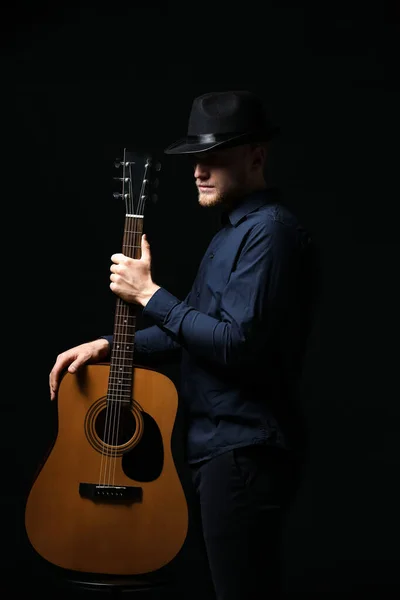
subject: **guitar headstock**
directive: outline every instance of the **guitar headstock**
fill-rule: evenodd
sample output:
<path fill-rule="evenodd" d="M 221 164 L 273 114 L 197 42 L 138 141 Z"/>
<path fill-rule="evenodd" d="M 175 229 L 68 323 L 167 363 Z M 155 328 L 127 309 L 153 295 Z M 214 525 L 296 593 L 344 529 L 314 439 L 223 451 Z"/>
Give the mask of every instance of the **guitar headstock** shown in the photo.
<path fill-rule="evenodd" d="M 124 149 L 123 158 L 115 160 L 114 166 L 120 170 L 120 176 L 113 178 L 121 182 L 121 191 L 113 194 L 114 198 L 122 198 L 125 202 L 125 211 L 127 215 L 143 216 L 145 207 L 148 200 L 155 202 L 157 201 L 157 190 L 159 183 L 159 174 L 161 167 L 159 159 L 150 155 L 131 152 Z"/>

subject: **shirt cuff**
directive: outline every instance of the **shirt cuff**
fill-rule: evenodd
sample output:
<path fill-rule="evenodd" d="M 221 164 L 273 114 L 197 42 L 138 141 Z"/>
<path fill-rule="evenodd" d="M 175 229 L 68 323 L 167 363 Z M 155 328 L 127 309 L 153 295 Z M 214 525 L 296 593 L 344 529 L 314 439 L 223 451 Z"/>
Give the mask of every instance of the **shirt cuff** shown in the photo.
<path fill-rule="evenodd" d="M 153 295 L 143 309 L 143 314 L 150 317 L 156 325 L 173 335 L 174 337 L 178 337 L 182 321 L 186 314 L 192 309 L 164 288 L 160 287 Z"/>

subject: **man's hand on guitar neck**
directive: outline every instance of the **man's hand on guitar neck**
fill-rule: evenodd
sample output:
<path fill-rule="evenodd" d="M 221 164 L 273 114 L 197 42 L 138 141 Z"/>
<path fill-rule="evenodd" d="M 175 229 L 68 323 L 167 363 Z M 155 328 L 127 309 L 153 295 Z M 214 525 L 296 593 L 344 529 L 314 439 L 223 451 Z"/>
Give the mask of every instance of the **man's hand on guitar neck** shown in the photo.
<path fill-rule="evenodd" d="M 50 396 L 51 400 L 55 399 L 63 371 L 67 368 L 70 373 L 75 373 L 82 365 L 89 363 L 97 363 L 107 359 L 109 355 L 110 346 L 107 340 L 101 338 L 77 346 L 60 353 L 57 357 L 49 376 Z"/>
<path fill-rule="evenodd" d="M 144 233 L 141 238 L 141 247 L 142 253 L 140 259 L 128 257 L 121 253 L 112 255 L 112 264 L 110 268 L 111 273 L 110 278 L 110 289 L 123 300 L 128 303 L 133 303 L 145 306 L 153 295 L 160 287 L 153 282 L 151 272 L 151 260 L 150 245 Z"/>

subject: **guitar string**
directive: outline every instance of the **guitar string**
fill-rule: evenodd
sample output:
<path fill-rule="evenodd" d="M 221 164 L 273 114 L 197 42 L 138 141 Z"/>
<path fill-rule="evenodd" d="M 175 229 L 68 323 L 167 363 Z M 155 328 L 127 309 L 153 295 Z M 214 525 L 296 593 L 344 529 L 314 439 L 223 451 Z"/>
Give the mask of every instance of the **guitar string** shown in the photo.
<path fill-rule="evenodd" d="M 115 473 L 117 452 L 118 440 L 118 424 L 120 417 L 125 369 L 126 347 L 120 344 L 120 352 L 118 357 L 119 361 L 116 365 L 116 371 L 114 381 L 114 396 L 111 402 L 112 420 L 112 429 L 109 441 L 111 449 L 110 454 L 110 458 L 108 462 L 109 468 L 109 485 L 113 485 L 115 480 Z M 122 300 L 118 299 L 119 321 L 119 336 L 126 344 L 128 317 L 126 307 Z M 130 222 L 129 217 L 125 216 L 126 221 L 123 244 L 124 250 L 128 244 L 129 236 L 129 230 Z M 130 208 L 127 206 L 127 214 Z M 126 324 L 124 328 L 124 321 Z"/>
<path fill-rule="evenodd" d="M 112 384 L 112 371 L 110 368 L 106 400 L 105 417 L 103 440 L 105 447 L 101 453 L 99 480 L 99 486 L 104 487 L 107 485 L 107 469 L 110 461 L 109 452 L 109 435 L 111 427 L 112 413 L 112 400 L 111 396 Z M 111 361 L 112 366 L 116 363 L 116 358 L 118 350 L 118 335 L 117 338 L 114 342 L 113 347 Z M 125 160 L 125 149 L 124 151 L 123 169 L 122 180 L 122 194 L 124 198 L 124 182 Z M 118 322 L 118 299 L 117 301 L 115 322 Z"/>
<path fill-rule="evenodd" d="M 112 434 L 109 442 L 111 447 L 111 455 L 108 462 L 109 468 L 109 485 L 115 484 L 115 476 L 119 429 L 119 425 L 121 413 L 121 407 L 123 395 L 123 387 L 125 379 L 126 351 L 126 347 L 120 346 L 120 350 L 118 366 L 118 376 L 114 382 L 114 397 L 111 404 L 111 410 L 113 415 L 112 422 Z M 131 219 L 128 215 L 132 214 L 132 189 L 131 185 L 132 179 L 132 175 L 131 164 L 129 170 L 130 174 L 129 181 L 128 197 L 126 203 L 126 210 L 123 246 L 125 252 L 129 257 L 129 245 L 131 233 Z M 124 340 L 126 345 L 129 322 L 129 314 L 128 305 L 121 300 L 118 300 L 120 330 L 123 323 L 122 328 L 119 332 L 120 339 Z M 125 183 L 126 156 L 124 154 L 124 164 L 123 187 Z M 125 186 L 122 191 L 125 193 Z"/>
<path fill-rule="evenodd" d="M 128 339 L 129 317 L 129 312 L 128 305 L 119 300 L 120 318 L 118 323 L 122 324 L 122 329 L 119 333 L 125 343 L 125 347 L 121 348 L 119 367 L 119 380 L 113 385 L 116 385 L 115 392 L 115 398 L 113 402 L 113 425 L 111 443 L 112 460 L 109 461 L 110 485 L 115 483 L 116 462 L 119 433 L 119 427 L 121 416 L 121 409 L 124 393 L 124 387 L 126 366 L 126 343 Z M 130 257 L 129 246 L 131 242 L 132 228 L 132 223 L 130 215 L 132 212 L 132 190 L 131 186 L 132 176 L 131 165 L 129 168 L 130 173 L 128 194 L 128 198 L 126 204 L 126 219 L 123 244 L 124 253 Z"/>
<path fill-rule="evenodd" d="M 116 396 L 113 402 L 113 425 L 111 441 L 112 453 L 113 460 L 109 461 L 110 468 L 109 473 L 110 486 L 115 484 L 116 459 L 118 453 L 119 431 L 121 420 L 122 405 L 124 401 L 126 380 L 127 347 L 125 345 L 121 350 L 119 368 L 119 376 L 116 389 Z M 119 302 L 121 321 L 123 325 L 121 334 L 126 343 L 128 339 L 130 324 L 130 313 L 128 305 L 122 302 Z M 129 246 L 131 245 L 132 227 L 132 218 L 127 216 L 127 222 L 125 230 L 124 243 L 125 252 L 129 257 Z M 131 207 L 127 209 L 128 214 L 132 214 Z"/>
<path fill-rule="evenodd" d="M 118 443 L 119 431 L 121 420 L 122 405 L 126 400 L 126 375 L 127 371 L 126 367 L 128 362 L 127 355 L 129 351 L 127 347 L 124 347 L 122 361 L 122 365 L 121 369 L 122 373 L 121 382 L 121 386 L 119 392 L 119 398 L 116 403 L 115 410 L 115 415 L 113 437 L 113 447 L 117 448 Z M 131 354 L 133 350 L 133 343 L 129 344 L 129 340 L 132 326 L 131 321 L 135 321 L 135 315 L 132 314 L 127 304 L 122 305 L 123 321 L 125 323 L 124 330 L 124 339 L 126 340 L 131 348 L 130 350 Z M 135 245 L 137 241 L 136 238 L 137 233 L 131 226 L 136 224 L 132 219 L 132 217 L 128 217 L 127 233 L 125 243 L 126 254 L 130 256 L 129 249 Z M 113 460 L 113 473 L 112 482 L 115 483 L 115 474 L 117 461 Z M 132 205 L 128 213 L 133 214 Z M 114 458 L 116 458 L 117 452 L 116 449 Z"/>
<path fill-rule="evenodd" d="M 125 242 L 127 255 L 136 258 L 135 253 L 136 249 L 140 248 L 142 220 L 138 221 L 135 217 L 128 217 L 128 223 L 126 229 L 127 233 Z M 134 205 L 133 188 L 132 183 L 133 179 L 132 170 L 130 164 L 129 191 L 128 201 L 129 203 L 129 208 L 128 212 L 130 215 L 137 214 L 143 215 L 144 211 L 144 202 L 145 198 L 144 191 L 145 183 L 147 179 L 147 163 L 145 169 L 138 201 L 138 206 L 135 212 Z M 123 382 L 126 374 L 126 349 L 124 347 L 122 367 L 123 375 L 120 393 L 121 397 L 115 408 L 115 414 L 113 438 L 113 447 L 117 448 L 119 431 L 121 420 L 122 403 L 125 393 Z M 136 329 L 136 316 L 135 312 L 131 310 L 127 303 L 122 304 L 124 316 L 126 317 L 125 324 L 124 339 L 128 340 L 131 334 L 130 327 L 132 327 L 130 320 L 134 321 L 133 328 Z M 117 461 L 113 460 L 113 475 L 112 482 L 115 483 L 115 474 Z M 133 363 L 134 341 L 132 338 L 130 352 Z M 133 392 L 133 370 L 132 372 L 131 386 L 130 393 L 130 397 Z M 115 459 L 117 454 L 117 450 L 115 450 Z M 115 428 L 115 421 L 116 420 L 117 425 Z"/>
<path fill-rule="evenodd" d="M 122 373 L 120 395 L 119 401 L 115 402 L 114 413 L 114 427 L 112 444 L 116 449 L 118 444 L 119 428 L 121 421 L 122 403 L 125 402 L 126 391 L 124 388 L 126 377 L 127 348 L 123 348 Z M 140 248 L 141 226 L 143 221 L 139 221 L 134 217 L 127 217 L 128 221 L 126 229 L 125 253 L 135 259 L 135 249 Z M 145 170 L 138 202 L 138 207 L 136 211 L 134 209 L 134 202 L 132 180 L 133 182 L 132 167 L 130 164 L 129 169 L 130 173 L 129 182 L 129 193 L 128 200 L 129 204 L 128 215 L 142 214 L 144 205 L 144 189 L 147 173 Z M 121 304 L 124 318 L 125 316 L 124 339 L 129 341 L 131 334 L 131 320 L 134 320 L 133 327 L 136 328 L 136 315 L 127 303 Z M 116 460 L 112 461 L 113 467 L 113 472 L 112 483 L 115 484 L 115 473 L 117 464 Z M 132 339 L 130 353 L 133 362 L 134 341 Z M 133 371 L 132 374 L 131 385 L 130 396 L 133 392 Z M 117 455 L 117 450 L 115 450 L 115 460 Z"/>
<path fill-rule="evenodd" d="M 120 332 L 118 332 L 116 343 L 113 347 L 113 354 L 112 359 L 113 371 L 110 372 L 106 404 L 106 413 L 103 438 L 108 450 L 102 452 L 100 464 L 100 472 L 99 481 L 100 485 L 105 487 L 110 484 L 110 474 L 113 455 L 113 441 L 111 433 L 115 428 L 115 408 L 116 398 L 118 394 L 118 390 L 116 390 L 116 377 L 120 368 L 121 352 L 119 345 Z M 122 194 L 125 198 L 125 166 L 126 162 L 124 149 L 122 184 Z M 121 300 L 117 300 L 116 314 L 115 318 L 117 323 L 120 321 L 120 314 Z M 128 212 L 127 206 L 125 211 Z"/>
<path fill-rule="evenodd" d="M 124 396 L 124 385 L 126 361 L 126 353 L 125 349 L 115 347 L 113 364 L 118 371 L 114 375 L 114 380 L 109 383 L 109 389 L 105 423 L 105 432 L 104 439 L 109 448 L 106 459 L 102 453 L 100 469 L 100 484 L 106 486 L 115 484 L 116 459 L 118 452 L 118 443 L 121 408 Z M 142 232 L 138 231 L 131 227 L 132 222 L 130 217 L 125 217 L 128 221 L 125 231 L 125 246 L 140 247 L 140 238 Z M 123 339 L 128 339 L 128 328 L 130 327 L 129 310 L 128 305 L 118 300 L 117 313 L 117 320 L 121 321 L 121 316 L 125 322 L 124 330 L 118 332 L 120 338 L 123 333 Z M 127 206 L 126 210 L 128 214 L 134 214 L 133 201 L 132 173 L 130 165 L 129 192 Z M 142 214 L 145 201 L 144 189 L 148 165 L 146 164 L 145 174 L 139 199 L 137 214 Z M 124 195 L 125 171 L 126 159 L 124 155 L 123 193 Z M 119 380 L 117 373 L 123 374 Z M 133 341 L 131 351 L 133 358 Z M 133 318 L 136 322 L 136 316 L 132 315 Z M 104 474 L 102 474 L 104 466 Z"/>

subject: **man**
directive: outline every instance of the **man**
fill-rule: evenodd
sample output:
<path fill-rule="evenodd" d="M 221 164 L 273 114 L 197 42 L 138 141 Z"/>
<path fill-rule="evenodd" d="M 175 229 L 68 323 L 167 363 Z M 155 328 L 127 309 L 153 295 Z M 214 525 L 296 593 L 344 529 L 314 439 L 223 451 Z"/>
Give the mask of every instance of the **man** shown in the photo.
<path fill-rule="evenodd" d="M 135 351 L 138 358 L 167 351 L 181 351 L 181 379 L 180 394 L 186 416 L 186 449 L 201 516 L 201 525 L 217 600 L 251 600 L 255 598 L 277 598 L 279 591 L 279 551 L 281 514 L 290 497 L 294 481 L 294 461 L 296 421 L 290 414 L 290 386 L 300 368 L 299 358 L 306 333 L 309 236 L 291 212 L 281 204 L 276 191 L 268 187 L 264 174 L 269 143 L 278 130 L 270 121 L 260 99 L 246 90 L 205 94 L 194 99 L 190 115 L 187 136 L 168 147 L 164 152 L 189 156 L 193 159 L 199 204 L 205 207 L 220 206 L 224 209 L 221 227 L 209 244 L 190 292 L 183 302 L 152 280 L 150 245 L 143 235 L 141 259 L 132 259 L 119 253 L 112 256 L 110 289 L 126 302 L 142 305 L 144 313 L 155 325 L 135 332 Z M 55 397 L 62 373 L 66 368 L 73 373 L 85 363 L 107 360 L 112 346 L 112 336 L 105 336 L 66 351 L 59 355 L 50 374 L 51 398 Z"/>

